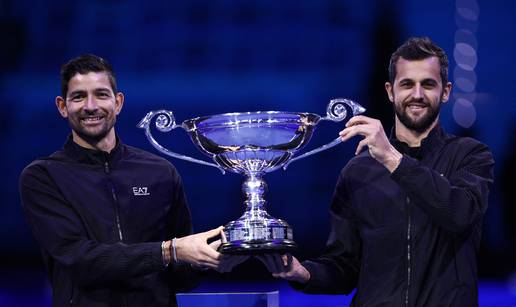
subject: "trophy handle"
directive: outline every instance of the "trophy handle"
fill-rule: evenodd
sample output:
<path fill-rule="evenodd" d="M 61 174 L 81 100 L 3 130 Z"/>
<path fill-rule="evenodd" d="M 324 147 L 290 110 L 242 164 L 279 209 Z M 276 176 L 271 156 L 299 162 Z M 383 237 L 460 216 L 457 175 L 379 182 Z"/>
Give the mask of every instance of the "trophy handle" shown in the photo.
<path fill-rule="evenodd" d="M 184 128 L 180 125 L 176 125 L 174 116 L 172 111 L 164 110 L 159 110 L 155 111 L 151 111 L 138 123 L 137 127 L 145 130 L 145 134 L 150 143 L 159 151 L 164 154 L 175 158 L 191 162 L 214 167 L 218 168 L 225 175 L 225 170 L 221 167 L 219 165 L 176 153 L 169 150 L 161 145 L 156 141 L 152 135 L 150 128 L 151 121 L 156 115 L 155 125 L 158 130 L 162 132 L 168 132 L 179 127 Z"/>
<path fill-rule="evenodd" d="M 327 107 L 327 116 L 320 119 L 321 120 L 326 120 L 335 122 L 339 122 L 343 120 L 347 117 L 347 113 L 346 106 L 351 109 L 352 115 L 351 117 L 365 112 L 367 110 L 356 102 L 348 99 L 342 98 L 337 98 L 330 100 L 330 101 Z M 342 142 L 340 137 L 336 138 L 336 139 L 329 143 L 307 152 L 294 158 L 293 158 L 284 165 L 282 169 L 287 170 L 288 165 L 297 160 L 302 159 L 320 152 L 331 148 L 341 143 Z"/>

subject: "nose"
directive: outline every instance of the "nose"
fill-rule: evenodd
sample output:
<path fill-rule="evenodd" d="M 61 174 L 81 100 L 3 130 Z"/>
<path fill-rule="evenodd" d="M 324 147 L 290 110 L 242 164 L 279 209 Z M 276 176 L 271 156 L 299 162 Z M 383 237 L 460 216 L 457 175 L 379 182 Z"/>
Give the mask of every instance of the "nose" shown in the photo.
<path fill-rule="evenodd" d="M 421 85 L 420 84 L 416 84 L 413 89 L 413 93 L 412 94 L 414 99 L 418 100 L 423 99 L 424 95 L 423 93 L 423 89 Z"/>
<path fill-rule="evenodd" d="M 84 105 L 84 109 L 87 111 L 94 111 L 98 109 L 98 105 L 96 101 L 96 100 L 93 95 L 88 95 L 87 99 L 86 100 Z"/>

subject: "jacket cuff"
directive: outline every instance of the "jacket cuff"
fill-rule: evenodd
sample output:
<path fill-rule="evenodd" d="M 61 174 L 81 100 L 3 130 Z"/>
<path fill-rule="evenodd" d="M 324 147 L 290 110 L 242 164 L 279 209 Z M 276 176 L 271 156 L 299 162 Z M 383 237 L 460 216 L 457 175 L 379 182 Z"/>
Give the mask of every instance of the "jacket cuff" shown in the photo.
<path fill-rule="evenodd" d="M 413 169 L 419 165 L 419 163 L 416 159 L 412 158 L 411 157 L 404 154 L 398 166 L 391 174 L 391 178 L 397 182 L 401 180 L 403 176 L 407 174 Z"/>
<path fill-rule="evenodd" d="M 146 264 L 155 269 L 157 270 L 166 268 L 166 266 L 164 266 L 164 262 L 161 242 L 148 242 L 149 246 L 148 253 L 149 257 L 145 257 L 150 261 Z"/>

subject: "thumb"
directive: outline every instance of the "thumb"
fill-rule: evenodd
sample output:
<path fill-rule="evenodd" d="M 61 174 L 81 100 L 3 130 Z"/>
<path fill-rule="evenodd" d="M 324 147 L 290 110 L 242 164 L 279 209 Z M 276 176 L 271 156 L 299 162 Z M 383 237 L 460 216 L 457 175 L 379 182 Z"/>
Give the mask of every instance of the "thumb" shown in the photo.
<path fill-rule="evenodd" d="M 219 226 L 219 227 L 205 232 L 198 234 L 202 237 L 206 239 L 212 238 L 217 236 L 220 235 L 221 232 L 223 228 L 223 226 Z"/>

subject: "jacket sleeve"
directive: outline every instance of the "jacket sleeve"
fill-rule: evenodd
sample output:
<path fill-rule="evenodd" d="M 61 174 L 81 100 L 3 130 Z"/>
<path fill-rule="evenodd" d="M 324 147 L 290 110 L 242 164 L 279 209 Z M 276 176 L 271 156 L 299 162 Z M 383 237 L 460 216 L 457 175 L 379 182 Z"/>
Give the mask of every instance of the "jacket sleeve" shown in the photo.
<path fill-rule="evenodd" d="M 460 143 L 460 152 L 453 157 L 446 157 L 450 159 L 460 159 L 455 164 L 456 168 L 447 172 L 446 176 L 438 171 L 428 167 L 416 160 L 404 155 L 397 169 L 391 174 L 391 178 L 398 183 L 410 198 L 411 204 L 419 206 L 441 227 L 455 233 L 461 233 L 468 230 L 482 217 L 486 210 L 488 202 L 489 185 L 493 183 L 493 170 L 494 160 L 488 147 L 478 142 L 469 142 Z M 443 173 L 447 170 L 439 170 Z"/>
<path fill-rule="evenodd" d="M 310 281 L 306 284 L 300 284 L 292 282 L 291 285 L 296 289 L 308 293 L 349 294 L 357 285 L 360 266 L 360 259 L 361 241 L 358 232 L 357 224 L 357 219 L 349 205 L 349 195 L 346 190 L 345 182 L 343 172 L 339 178 L 333 197 L 330 210 L 331 218 L 331 231 L 324 251 L 322 255 L 316 259 L 305 261 L 301 264 L 310 272 Z"/>
<path fill-rule="evenodd" d="M 173 232 L 172 237 L 177 237 L 177 238 L 189 235 L 193 233 L 192 221 L 190 212 L 181 178 L 175 168 L 171 164 L 171 176 L 173 180 L 173 185 L 171 198 L 174 204 L 174 210 L 172 210 L 169 219 L 173 223 L 172 226 Z M 174 293 L 181 292 L 187 292 L 198 286 L 199 280 L 198 272 L 194 270 L 190 264 L 176 264 L 172 263 L 169 267 L 170 273 L 170 282 L 171 288 Z"/>
<path fill-rule="evenodd" d="M 161 242 L 149 242 L 133 244 L 116 243 L 110 244 L 101 243 L 88 239 L 82 220 L 76 211 L 67 202 L 42 165 L 33 163 L 22 172 L 20 180 L 20 190 L 23 210 L 35 238 L 39 243 L 44 253 L 50 256 L 51 260 L 59 263 L 78 284 L 83 285 L 100 284 L 113 281 L 123 280 L 164 269 L 161 251 Z"/>

